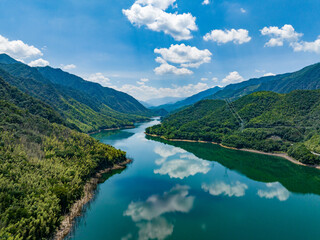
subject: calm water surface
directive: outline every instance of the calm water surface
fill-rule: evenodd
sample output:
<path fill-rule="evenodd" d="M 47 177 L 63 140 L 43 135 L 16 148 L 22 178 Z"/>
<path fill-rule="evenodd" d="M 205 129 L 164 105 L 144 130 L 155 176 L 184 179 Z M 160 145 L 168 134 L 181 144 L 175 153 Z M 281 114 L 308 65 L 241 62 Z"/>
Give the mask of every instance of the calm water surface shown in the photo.
<path fill-rule="evenodd" d="M 66 239 L 79 240 L 98 240 L 102 239 L 119 240 L 138 239 L 142 240 L 155 239 L 173 239 L 177 240 L 198 239 L 214 239 L 232 240 L 243 239 L 262 240 L 266 239 L 281 240 L 287 239 L 294 240 L 320 240 L 320 171 L 310 168 L 298 166 L 279 158 L 225 149 L 213 144 L 170 142 L 144 136 L 144 128 L 159 123 L 155 121 L 139 125 L 134 129 L 98 133 L 94 137 L 104 143 L 110 144 L 127 152 L 128 157 L 135 159 L 133 164 L 119 174 L 115 174 L 103 183 L 99 185 L 96 197 L 87 208 L 84 215 L 79 219 L 74 230 Z"/>

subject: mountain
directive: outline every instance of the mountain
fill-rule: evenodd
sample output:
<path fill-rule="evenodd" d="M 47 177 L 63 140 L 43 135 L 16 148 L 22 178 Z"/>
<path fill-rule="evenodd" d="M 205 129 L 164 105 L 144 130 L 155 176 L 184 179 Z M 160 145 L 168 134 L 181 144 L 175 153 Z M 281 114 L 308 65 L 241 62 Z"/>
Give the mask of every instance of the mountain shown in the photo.
<path fill-rule="evenodd" d="M 219 87 L 214 87 L 198 93 L 194 95 L 180 101 L 174 103 L 161 105 L 156 107 L 151 107 L 150 109 L 154 110 L 163 109 L 169 112 L 171 112 L 180 108 L 182 108 L 193 104 L 203 99 L 208 97 L 221 90 L 221 88 Z"/>
<path fill-rule="evenodd" d="M 236 99 L 243 96 L 247 95 L 253 92 L 264 91 L 271 91 L 279 93 L 288 93 L 294 90 L 312 90 L 320 88 L 320 63 L 319 63 L 306 67 L 296 72 L 277 75 L 253 79 L 236 84 L 232 84 L 227 86 L 219 92 L 215 93 L 208 97 L 208 99 L 224 99 L 228 98 L 232 100 Z"/>
<path fill-rule="evenodd" d="M 53 233 L 59 225 L 63 217 L 69 210 L 71 205 L 82 196 L 85 183 L 100 169 L 116 164 L 125 160 L 125 153 L 110 146 L 101 143 L 87 135 L 66 127 L 64 119 L 49 105 L 24 93 L 6 82 L 0 77 L 0 184 L 1 188 L 0 199 L 0 223 L 0 239 L 50 239 Z"/>
<path fill-rule="evenodd" d="M 168 139 L 177 139 L 200 140 L 221 143 L 224 145 L 237 148 L 247 148 L 271 152 L 286 152 L 301 162 L 312 165 L 315 164 L 320 164 L 320 157 L 313 153 L 320 153 L 320 131 L 319 127 L 320 121 L 320 90 L 296 90 L 287 94 L 280 94 L 272 92 L 257 92 L 240 98 L 234 102 L 218 100 L 203 100 L 183 110 L 171 115 L 164 119 L 162 124 L 147 129 L 146 133 L 162 136 Z"/>
<path fill-rule="evenodd" d="M 15 62 L 11 64 L 5 64 L 0 62 L 0 77 L 1 77 L 10 84 L 16 87 L 22 91 L 46 103 L 54 108 L 65 119 L 69 126 L 73 125 L 73 128 L 77 128 L 84 132 L 88 132 L 106 128 L 113 128 L 133 125 L 133 122 L 145 120 L 148 118 L 142 116 L 133 114 L 118 112 L 110 107 L 98 97 L 77 89 L 53 83 L 42 75 L 37 68 L 33 68 L 19 62 Z M 128 95 L 116 91 L 116 95 L 111 94 L 109 100 L 113 98 L 115 103 L 113 106 L 120 105 L 123 99 L 127 97 Z M 136 101 L 129 96 L 130 101 L 124 100 L 123 107 L 134 105 Z M 143 106 L 139 103 L 136 105 L 143 110 L 141 111 L 148 111 Z M 3 54 L 0 56 L 8 62 L 9 56 L 4 56 Z"/>
<path fill-rule="evenodd" d="M 107 87 L 102 87 L 100 84 L 87 81 L 75 75 L 65 72 L 60 69 L 56 69 L 48 66 L 46 67 L 38 67 L 36 68 L 43 76 L 54 84 L 55 84 L 70 88 L 83 92 L 95 98 L 104 104 L 108 106 L 114 110 L 124 113 L 139 114 L 147 114 L 148 110 L 134 98 L 127 94 Z"/>
<path fill-rule="evenodd" d="M 186 98 L 176 97 L 165 97 L 161 98 L 158 98 L 150 99 L 144 102 L 147 104 L 151 107 L 155 107 L 166 104 L 171 104 L 184 99 Z"/>

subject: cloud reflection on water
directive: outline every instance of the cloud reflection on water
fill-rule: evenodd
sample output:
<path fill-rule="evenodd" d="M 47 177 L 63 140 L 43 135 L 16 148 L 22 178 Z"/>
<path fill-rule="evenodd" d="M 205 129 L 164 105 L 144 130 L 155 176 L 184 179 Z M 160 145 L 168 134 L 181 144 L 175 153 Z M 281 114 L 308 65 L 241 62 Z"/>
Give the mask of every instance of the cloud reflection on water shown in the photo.
<path fill-rule="evenodd" d="M 142 240 L 153 239 L 157 239 L 161 240 L 171 235 L 173 231 L 173 224 L 168 222 L 162 215 L 172 212 L 177 212 L 188 213 L 192 209 L 195 197 L 193 196 L 189 196 L 189 188 L 190 187 L 186 186 L 177 185 L 169 191 L 162 194 L 164 195 L 153 195 L 149 197 L 146 201 L 142 202 L 133 202 L 129 204 L 128 209 L 124 212 L 124 216 L 130 216 L 135 223 L 136 221 L 136 225 L 139 229 L 139 239 Z"/>
<path fill-rule="evenodd" d="M 202 173 L 204 174 L 208 173 L 211 168 L 211 163 L 207 161 L 202 160 L 180 148 L 163 146 L 158 146 L 160 147 L 156 147 L 154 151 L 162 157 L 156 160 L 156 164 L 162 166 L 158 169 L 154 170 L 154 174 L 166 175 L 166 174 L 170 176 L 170 178 L 176 178 L 183 179 L 190 176 L 193 176 L 198 173 Z M 176 157 L 173 159 L 167 159 L 174 156 Z"/>
<path fill-rule="evenodd" d="M 273 183 L 267 183 L 266 185 L 267 189 L 263 190 L 262 189 L 258 190 L 258 196 L 262 198 L 271 199 L 276 198 L 280 201 L 286 201 L 289 197 L 290 194 L 288 190 L 279 183 L 277 182 Z"/>
<path fill-rule="evenodd" d="M 218 181 L 220 182 L 217 182 L 210 184 L 203 183 L 202 185 L 202 189 L 210 194 L 214 196 L 224 195 L 225 196 L 233 197 L 233 196 L 237 197 L 241 197 L 245 195 L 245 192 L 248 188 L 249 187 L 245 184 L 238 181 L 234 183 L 230 184 L 228 184 L 222 181 Z"/>

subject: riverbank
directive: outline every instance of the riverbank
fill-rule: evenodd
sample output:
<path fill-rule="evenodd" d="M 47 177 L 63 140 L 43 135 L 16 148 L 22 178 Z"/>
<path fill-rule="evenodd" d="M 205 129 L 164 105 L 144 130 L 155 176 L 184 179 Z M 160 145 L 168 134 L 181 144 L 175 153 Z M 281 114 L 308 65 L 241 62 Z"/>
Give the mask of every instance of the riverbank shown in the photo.
<path fill-rule="evenodd" d="M 84 189 L 84 196 L 73 204 L 68 214 L 64 216 L 64 220 L 61 223 L 59 228 L 55 234 L 53 238 L 55 240 L 63 240 L 70 232 L 73 226 L 75 218 L 81 215 L 84 204 L 85 205 L 91 201 L 94 196 L 94 194 L 100 179 L 101 179 L 102 175 L 118 169 L 125 169 L 127 164 L 131 163 L 133 161 L 129 159 L 126 160 L 126 161 L 116 164 L 112 167 L 109 167 L 96 173 L 97 174 L 93 177 L 85 184 Z"/>
<path fill-rule="evenodd" d="M 240 149 L 226 146 L 220 143 L 205 141 L 197 140 L 199 141 L 194 140 L 180 139 L 169 139 L 165 138 L 162 136 L 157 136 L 159 135 L 144 133 L 147 135 L 152 137 L 156 137 L 161 138 L 168 141 L 183 142 L 205 143 L 209 143 L 221 146 L 221 147 L 234 150 L 249 152 L 254 153 L 266 155 L 280 157 L 285 159 L 295 164 L 307 167 L 311 167 L 313 168 L 320 169 L 320 166 L 315 166 L 309 165 L 302 163 L 295 159 L 289 156 L 288 154 L 284 153 L 273 153 L 265 152 L 257 150 L 251 149 Z"/>

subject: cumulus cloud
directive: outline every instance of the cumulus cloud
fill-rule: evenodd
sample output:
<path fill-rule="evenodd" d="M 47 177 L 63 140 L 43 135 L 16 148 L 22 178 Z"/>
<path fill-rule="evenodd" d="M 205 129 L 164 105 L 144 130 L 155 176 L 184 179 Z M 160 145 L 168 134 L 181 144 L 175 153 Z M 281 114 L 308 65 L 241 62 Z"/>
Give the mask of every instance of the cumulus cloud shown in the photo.
<path fill-rule="evenodd" d="M 219 44 L 224 44 L 230 42 L 232 42 L 236 44 L 243 44 L 248 42 L 251 41 L 251 36 L 250 38 L 248 30 L 242 29 L 237 29 L 239 30 L 233 29 L 229 30 L 213 30 L 209 33 L 208 33 L 202 38 L 206 41 L 211 41 L 216 42 Z"/>
<path fill-rule="evenodd" d="M 244 8 L 240 8 L 241 13 L 246 13 L 247 12 Z"/>
<path fill-rule="evenodd" d="M 236 197 L 241 197 L 245 195 L 245 192 L 248 188 L 249 187 L 245 184 L 238 181 L 236 183 L 232 184 L 228 184 L 224 182 L 217 182 L 210 185 L 209 185 L 205 183 L 202 184 L 202 188 L 205 192 L 209 192 L 210 195 L 217 196 L 222 195 L 231 197 L 235 196 Z"/>
<path fill-rule="evenodd" d="M 41 58 L 30 62 L 28 65 L 31 67 L 44 67 L 49 65 L 49 62 Z"/>
<path fill-rule="evenodd" d="M 206 5 L 210 4 L 210 1 L 208 0 L 204 0 L 202 3 L 202 5 Z"/>
<path fill-rule="evenodd" d="M 296 53 L 297 52 L 301 52 L 301 51 L 305 52 L 309 52 L 320 53 L 320 36 L 318 36 L 318 39 L 313 42 L 306 42 L 304 41 L 291 43 L 290 45 Z"/>
<path fill-rule="evenodd" d="M 198 48 L 185 45 L 186 44 L 180 44 L 172 45 L 168 48 L 162 48 L 153 50 L 156 54 L 162 55 L 156 58 L 156 62 L 162 64 L 154 70 L 158 74 L 172 73 L 178 75 L 189 75 L 193 73 L 193 72 L 187 68 L 197 68 L 201 65 L 205 63 L 210 63 L 212 54 L 208 49 L 203 50 L 199 50 Z M 178 65 L 178 67 L 171 65 L 172 64 Z"/>
<path fill-rule="evenodd" d="M 92 82 L 99 83 L 100 85 L 105 87 L 110 86 L 111 82 L 110 84 L 110 79 L 106 77 L 101 73 L 94 73 L 96 74 L 91 74 L 87 80 Z"/>
<path fill-rule="evenodd" d="M 37 48 L 24 43 L 23 41 L 19 40 L 14 40 L 10 41 L 10 40 L 0 35 L 0 53 L 5 53 L 16 59 L 24 59 L 32 57 L 38 57 L 43 55 L 43 53 Z"/>
<path fill-rule="evenodd" d="M 166 62 L 162 62 L 160 66 L 154 69 L 154 72 L 158 75 L 170 74 L 179 75 L 190 75 L 194 73 L 190 70 L 186 68 L 178 68 L 174 66 L 169 64 Z"/>
<path fill-rule="evenodd" d="M 258 190 L 258 196 L 262 198 L 271 199 L 276 198 L 280 201 L 286 201 L 289 197 L 290 194 L 288 190 L 281 185 L 281 184 L 277 182 L 275 183 L 268 183 L 266 184 L 267 190 Z"/>
<path fill-rule="evenodd" d="M 187 97 L 208 89 L 209 88 L 210 88 L 208 84 L 206 83 L 200 82 L 196 84 L 190 84 L 182 86 L 178 86 L 166 87 L 157 88 L 152 86 L 148 86 L 147 84 L 138 85 L 138 86 L 130 84 L 126 84 L 120 87 L 114 87 L 115 89 L 120 91 L 125 92 L 142 101 L 146 101 L 150 99 L 168 97 Z"/>
<path fill-rule="evenodd" d="M 155 175 L 156 174 L 165 175 L 169 175 L 171 179 L 172 178 L 176 178 L 183 179 L 187 177 L 197 175 L 195 174 L 200 173 L 204 174 L 208 173 L 211 168 L 211 166 L 209 162 L 200 159 L 190 154 L 183 154 L 179 156 L 179 159 L 168 160 L 163 163 L 162 164 L 161 168 L 159 169 L 154 170 Z"/>
<path fill-rule="evenodd" d="M 76 67 L 76 65 L 72 64 L 65 65 L 61 64 L 61 68 L 64 70 L 69 70 L 77 68 Z"/>
<path fill-rule="evenodd" d="M 163 32 L 166 34 L 171 35 L 174 39 L 178 41 L 191 39 L 192 37 L 191 31 L 195 31 L 198 29 L 195 22 L 196 18 L 189 13 L 177 14 L 179 13 L 169 13 L 165 11 L 170 7 L 176 7 L 175 0 L 137 0 L 131 7 L 130 9 L 123 9 L 122 11 L 123 13 L 133 25 L 135 25 L 139 27 L 144 26 L 153 31 L 159 32 Z"/>
<path fill-rule="evenodd" d="M 262 29 L 260 31 L 262 35 L 271 37 L 271 39 L 264 46 L 271 47 L 283 46 L 285 41 L 290 42 L 288 43 L 297 42 L 299 39 L 303 34 L 299 33 L 296 32 L 292 25 L 287 24 L 280 28 L 273 26 L 269 27 L 265 27 Z"/>
<path fill-rule="evenodd" d="M 244 78 L 236 71 L 232 72 L 231 72 L 220 82 L 224 85 L 226 85 L 238 83 L 244 81 Z"/>

